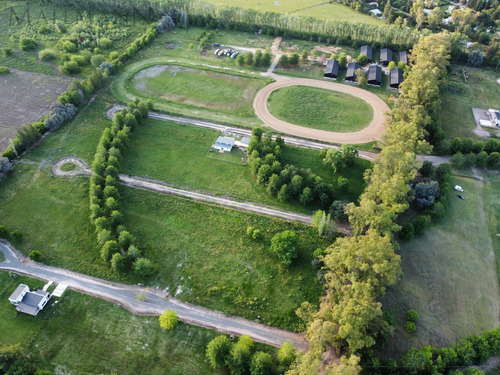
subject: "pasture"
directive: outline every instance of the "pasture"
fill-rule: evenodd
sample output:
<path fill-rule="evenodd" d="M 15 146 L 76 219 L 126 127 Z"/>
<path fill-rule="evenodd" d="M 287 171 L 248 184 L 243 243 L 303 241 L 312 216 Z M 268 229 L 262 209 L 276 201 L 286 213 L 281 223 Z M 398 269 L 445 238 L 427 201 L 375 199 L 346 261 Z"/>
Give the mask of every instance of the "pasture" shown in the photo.
<path fill-rule="evenodd" d="M 484 183 L 475 179 L 452 176 L 451 185 L 458 184 L 464 188 L 465 201 L 459 200 L 453 190 L 450 194 L 450 207 L 446 217 L 440 223 L 435 224 L 422 235 L 407 243 L 401 243 L 401 249 L 403 277 L 395 286 L 390 288 L 382 302 L 385 310 L 394 312 L 396 319 L 396 330 L 387 347 L 385 355 L 396 356 L 407 350 L 411 346 L 451 346 L 458 339 L 490 329 L 498 326 L 499 297 L 498 276 L 496 264 L 500 251 L 495 233 L 499 233 L 498 222 L 498 215 L 493 209 L 498 206 L 498 178 Z M 419 312 L 420 317 L 416 324 L 416 331 L 412 336 L 403 329 L 406 321 L 405 313 L 409 308 Z"/>
<path fill-rule="evenodd" d="M 41 74 L 12 70 L 10 74 L 0 75 L 0 113 L 2 113 L 0 120 L 0 152 L 7 148 L 9 140 L 15 138 L 18 129 L 25 125 L 38 120 L 45 115 L 46 115 L 61 93 L 65 90 L 72 80 L 69 78 L 45 75 Z"/>
<path fill-rule="evenodd" d="M 363 129 L 369 124 L 373 116 L 373 110 L 367 102 L 351 95 L 317 88 L 302 86 L 291 86 L 276 90 L 271 95 L 268 102 L 268 107 L 271 113 L 281 120 L 297 125 L 336 132 L 351 132 Z"/>
<path fill-rule="evenodd" d="M 474 68 L 469 66 L 452 64 L 451 71 L 448 75 L 448 83 L 443 87 L 442 94 L 441 125 L 446 134 L 447 138 L 452 139 L 456 137 L 471 138 L 479 138 L 474 132 L 476 126 L 471 109 L 471 107 L 475 107 L 485 109 L 494 108 L 499 109 L 500 97 L 500 85 L 497 81 L 500 77 L 500 73 L 496 72 L 490 68 Z M 461 69 L 463 68 L 470 74 L 466 84 L 464 82 Z"/>

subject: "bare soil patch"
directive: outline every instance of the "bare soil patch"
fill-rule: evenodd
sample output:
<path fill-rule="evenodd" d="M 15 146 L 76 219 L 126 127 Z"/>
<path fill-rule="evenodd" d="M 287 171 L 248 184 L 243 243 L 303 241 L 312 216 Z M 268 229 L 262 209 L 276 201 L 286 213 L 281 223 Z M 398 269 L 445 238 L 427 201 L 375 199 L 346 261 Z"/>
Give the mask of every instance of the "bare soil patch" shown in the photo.
<path fill-rule="evenodd" d="M 68 86 L 71 81 L 71 78 L 46 75 L 10 69 L 12 73 L 0 76 L 0 112 L 2 115 L 0 118 L 0 151 L 2 151 L 7 147 L 10 138 L 14 138 L 18 129 L 24 125 L 38 120 L 48 112 L 59 96 Z"/>

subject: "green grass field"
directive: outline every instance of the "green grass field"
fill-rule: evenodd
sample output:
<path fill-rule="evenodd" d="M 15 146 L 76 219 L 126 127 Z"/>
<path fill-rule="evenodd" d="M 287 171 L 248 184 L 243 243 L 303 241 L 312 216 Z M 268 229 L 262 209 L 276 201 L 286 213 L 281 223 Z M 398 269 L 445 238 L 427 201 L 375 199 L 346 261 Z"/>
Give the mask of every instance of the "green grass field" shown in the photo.
<path fill-rule="evenodd" d="M 500 84 L 496 82 L 500 77 L 500 73 L 496 72 L 489 68 L 474 68 L 469 66 L 453 65 L 447 80 L 451 83 L 451 88 L 444 88 L 442 94 L 441 124 L 448 138 L 460 137 L 479 138 L 473 132 L 476 126 L 471 109 L 473 107 L 485 109 L 494 108 L 498 108 L 500 101 Z M 464 83 L 461 70 L 463 67 L 469 74 L 469 79 Z"/>
<path fill-rule="evenodd" d="M 239 117 L 254 117 L 252 104 L 254 95 L 266 84 L 266 80 L 235 75 L 225 74 L 209 70 L 176 65 L 158 65 L 141 70 L 132 77 L 127 87 L 135 96 L 149 98 L 154 102 L 171 101 L 204 108 L 229 112 Z"/>
<path fill-rule="evenodd" d="M 333 2 L 327 2 L 320 0 L 305 0 L 298 2 L 291 0 L 282 0 L 276 1 L 272 0 L 258 1 L 255 0 L 251 1 L 237 0 L 233 1 L 223 0 L 208 0 L 206 1 L 217 5 L 236 6 L 246 8 L 252 8 L 261 11 L 287 13 L 302 16 L 310 16 L 322 19 L 341 21 L 355 22 L 381 25 L 382 21 L 378 19 L 356 11 L 346 6 Z"/>
<path fill-rule="evenodd" d="M 318 207 L 309 207 L 305 208 L 297 203 L 283 203 L 268 194 L 253 180 L 249 168 L 245 165 L 217 160 L 207 156 L 208 151 L 218 135 L 217 131 L 210 130 L 161 121 L 149 120 L 133 135 L 129 149 L 124 157 L 122 164 L 122 169 L 124 173 L 150 177 L 174 184 L 222 195 L 228 194 L 236 198 L 259 202 L 302 212 L 309 213 Z M 323 165 L 317 151 L 288 147 L 283 148 L 283 164 L 291 163 L 300 168 L 309 168 L 329 183 L 334 183 L 339 175 L 333 173 L 332 169 Z M 346 192 L 339 194 L 338 199 L 347 199 L 355 201 L 364 188 L 363 177 L 364 170 L 369 167 L 370 163 L 360 159 L 354 168 L 346 172 L 346 176 L 351 181 Z"/>
<path fill-rule="evenodd" d="M 421 236 L 407 243 L 401 243 L 401 249 L 403 277 L 395 287 L 390 288 L 383 302 L 384 310 L 392 309 L 396 313 L 397 323 L 394 335 L 389 341 L 385 355 L 397 356 L 414 345 L 452 346 L 456 340 L 472 334 L 480 334 L 483 330 L 498 327 L 499 296 L 498 277 L 495 259 L 500 253 L 497 238 L 493 239 L 491 221 L 494 210 L 498 205 L 498 177 L 485 185 L 481 182 L 471 178 L 452 177 L 451 186 L 458 184 L 464 188 L 465 201 L 459 200 L 454 192 L 450 192 L 450 207 L 446 218 L 440 223 L 434 225 Z M 416 309 L 420 316 L 415 334 L 410 335 L 404 331 L 405 313 L 409 309 Z M 498 225 L 498 211 L 494 213 L 496 233 L 500 232 Z"/>
<path fill-rule="evenodd" d="M 369 124 L 373 117 L 373 111 L 369 104 L 363 100 L 355 97 L 351 95 L 327 90 L 304 86 L 292 86 L 279 89 L 271 93 L 268 103 L 268 107 L 271 113 L 280 119 L 298 125 L 318 129 L 339 132 L 351 132 L 361 130 Z"/>
<path fill-rule="evenodd" d="M 29 355 L 32 364 L 43 370 L 66 369 L 69 373 L 77 375 L 113 373 L 128 374 L 148 373 L 153 374 L 164 374 L 167 368 L 169 374 L 182 375 L 187 371 L 191 374 L 223 374 L 213 370 L 205 359 L 205 349 L 208 342 L 216 336 L 217 332 L 180 323 L 173 331 L 161 331 L 156 317 L 135 316 L 111 303 L 87 296 L 67 289 L 62 297 L 53 299 L 60 302 L 55 306 L 49 305 L 36 317 L 16 313 L 14 306 L 10 305 L 8 297 L 21 282 L 33 288 L 37 286 L 43 286 L 43 282 L 24 277 L 12 278 L 7 272 L 0 272 L 0 341 L 2 345 L 20 344 L 25 353 Z M 259 350 L 274 351 L 274 349 L 259 345 Z"/>

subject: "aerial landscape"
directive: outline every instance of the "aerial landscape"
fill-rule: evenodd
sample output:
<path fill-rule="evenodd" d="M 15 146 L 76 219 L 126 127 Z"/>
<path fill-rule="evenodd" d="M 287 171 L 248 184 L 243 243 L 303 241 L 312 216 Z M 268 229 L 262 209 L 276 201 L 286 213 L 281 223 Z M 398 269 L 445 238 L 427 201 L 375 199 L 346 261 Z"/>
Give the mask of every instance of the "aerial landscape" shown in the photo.
<path fill-rule="evenodd" d="M 266 0 L 3 0 L 0 7 L 0 375 L 158 374 L 303 375 L 500 374 L 500 0 L 378 0 L 374 1 Z"/>

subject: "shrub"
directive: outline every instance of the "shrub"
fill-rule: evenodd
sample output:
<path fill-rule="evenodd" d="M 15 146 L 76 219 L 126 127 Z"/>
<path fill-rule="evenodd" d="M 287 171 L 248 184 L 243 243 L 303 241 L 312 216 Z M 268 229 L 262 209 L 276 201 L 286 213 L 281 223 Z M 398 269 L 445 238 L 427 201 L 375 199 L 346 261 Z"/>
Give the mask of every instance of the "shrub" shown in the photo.
<path fill-rule="evenodd" d="M 8 230 L 5 225 L 0 225 L 0 238 L 7 238 L 8 236 Z"/>
<path fill-rule="evenodd" d="M 293 343 L 289 342 L 284 342 L 283 344 L 278 351 L 277 356 L 279 363 L 286 366 L 290 366 L 293 362 L 295 359 L 295 352 L 294 348 Z"/>
<path fill-rule="evenodd" d="M 113 254 L 112 258 L 111 259 L 111 265 L 112 269 L 116 272 L 125 272 L 127 268 L 128 263 L 127 262 L 127 257 L 118 252 L 118 253 Z"/>
<path fill-rule="evenodd" d="M 99 46 L 104 49 L 108 49 L 112 47 L 113 42 L 109 39 L 107 38 L 100 38 L 98 41 Z"/>
<path fill-rule="evenodd" d="M 102 55 L 94 55 L 96 56 L 92 56 L 91 61 L 92 66 L 93 66 L 96 68 L 100 66 L 104 61 L 105 63 L 105 57 Z"/>
<path fill-rule="evenodd" d="M 257 241 L 261 240 L 263 237 L 262 233 L 259 229 L 255 229 L 252 234 L 252 238 Z"/>
<path fill-rule="evenodd" d="M 21 38 L 19 42 L 19 49 L 23 51 L 25 51 L 32 50 L 36 48 L 38 44 L 35 39 L 29 38 Z"/>
<path fill-rule="evenodd" d="M 58 55 L 56 50 L 51 49 L 43 49 L 45 50 L 41 50 L 38 54 L 40 60 L 45 61 L 52 61 L 56 59 Z"/>
<path fill-rule="evenodd" d="M 415 322 L 419 319 L 419 315 L 417 311 L 413 310 L 408 310 L 406 314 L 407 315 L 407 319 L 411 322 Z"/>
<path fill-rule="evenodd" d="M 224 366 L 230 352 L 231 344 L 227 336 L 223 335 L 220 335 L 209 342 L 207 346 L 206 352 L 206 356 L 211 367 L 215 368 Z"/>
<path fill-rule="evenodd" d="M 295 66 L 299 64 L 299 55 L 297 53 L 293 53 L 289 58 L 289 64 Z"/>
<path fill-rule="evenodd" d="M 430 217 L 427 215 L 421 215 L 416 218 L 413 222 L 414 231 L 415 235 L 419 235 L 425 231 L 426 230 L 430 223 Z"/>
<path fill-rule="evenodd" d="M 72 61 L 76 62 L 79 66 L 83 66 L 88 64 L 88 60 L 83 56 L 79 55 L 75 55 L 73 56 L 72 56 L 70 61 Z"/>
<path fill-rule="evenodd" d="M 407 323 L 406 321 L 405 328 L 408 333 L 412 333 L 416 331 L 416 327 L 414 323 L 409 321 Z"/>
<path fill-rule="evenodd" d="M 134 236 L 127 231 L 122 231 L 119 235 L 119 239 L 118 241 L 120 246 L 126 251 L 132 244 L 135 240 L 136 240 Z"/>
<path fill-rule="evenodd" d="M 252 375 L 266 375 L 271 374 L 275 372 L 274 365 L 271 355 L 269 353 L 258 351 L 253 355 L 251 360 L 250 371 Z"/>
<path fill-rule="evenodd" d="M 80 68 L 77 62 L 73 61 L 67 61 L 63 63 L 62 67 L 60 67 L 60 69 L 63 74 L 70 75 L 80 72 Z"/>
<path fill-rule="evenodd" d="M 10 69 L 8 67 L 0 66 L 0 74 L 6 74 L 10 73 Z"/>
<path fill-rule="evenodd" d="M 3 51 L 4 56 L 11 56 L 12 54 L 13 53 L 11 48 L 4 48 Z"/>
<path fill-rule="evenodd" d="M 414 227 L 412 223 L 408 223 L 404 225 L 403 225 L 401 230 L 399 233 L 399 238 L 404 241 L 409 241 L 413 239 L 415 234 L 414 229 Z"/>
<path fill-rule="evenodd" d="M 22 241 L 23 237 L 23 235 L 20 231 L 16 229 L 17 230 L 12 231 L 11 233 L 11 237 L 14 241 L 18 242 Z"/>
<path fill-rule="evenodd" d="M 133 265 L 134 273 L 139 276 L 143 277 L 147 277 L 151 275 L 153 273 L 154 267 L 153 263 L 148 259 L 146 258 L 138 258 L 134 263 Z"/>
<path fill-rule="evenodd" d="M 34 250 L 29 253 L 29 258 L 34 261 L 39 261 L 41 259 L 41 255 L 40 251 L 36 250 Z"/>
<path fill-rule="evenodd" d="M 253 233 L 255 229 L 254 227 L 250 226 L 248 226 L 247 229 L 246 234 L 247 232 L 247 236 L 252 237 Z"/>
<path fill-rule="evenodd" d="M 62 49 L 67 52 L 72 53 L 73 53 L 77 51 L 77 47 L 76 46 L 73 42 L 69 41 L 64 41 L 62 44 Z"/>
<path fill-rule="evenodd" d="M 357 62 L 362 66 L 364 66 L 368 64 L 368 59 L 366 55 L 362 54 L 360 54 L 357 59 Z"/>
<path fill-rule="evenodd" d="M 119 251 L 118 243 L 114 240 L 108 240 L 104 245 L 101 250 L 100 255 L 101 253 L 101 258 L 105 261 L 109 261 L 113 256 L 115 254 Z"/>
<path fill-rule="evenodd" d="M 272 238 L 271 243 L 270 251 L 278 256 L 284 265 L 289 265 L 293 262 L 291 261 L 296 258 L 298 254 L 297 244 L 298 240 L 298 236 L 295 232 L 291 231 L 283 231 L 285 232 L 278 233 Z"/>
<path fill-rule="evenodd" d="M 161 328 L 165 330 L 169 330 L 174 328 L 177 326 L 178 322 L 178 317 L 176 312 L 175 311 L 166 309 L 160 316 L 159 319 L 159 323 Z"/>

